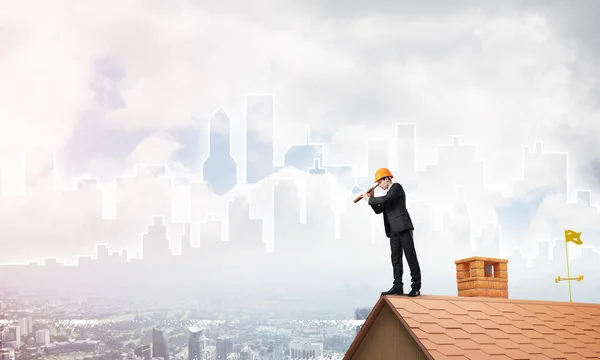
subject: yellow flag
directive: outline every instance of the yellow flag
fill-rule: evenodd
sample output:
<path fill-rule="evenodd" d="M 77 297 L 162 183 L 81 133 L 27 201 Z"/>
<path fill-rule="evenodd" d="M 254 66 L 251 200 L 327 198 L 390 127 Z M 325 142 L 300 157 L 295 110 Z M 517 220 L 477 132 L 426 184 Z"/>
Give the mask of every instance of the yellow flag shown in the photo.
<path fill-rule="evenodd" d="M 576 232 L 572 230 L 565 230 L 565 241 L 568 242 L 570 241 L 578 245 L 584 244 L 583 243 L 580 238 L 582 232 Z"/>

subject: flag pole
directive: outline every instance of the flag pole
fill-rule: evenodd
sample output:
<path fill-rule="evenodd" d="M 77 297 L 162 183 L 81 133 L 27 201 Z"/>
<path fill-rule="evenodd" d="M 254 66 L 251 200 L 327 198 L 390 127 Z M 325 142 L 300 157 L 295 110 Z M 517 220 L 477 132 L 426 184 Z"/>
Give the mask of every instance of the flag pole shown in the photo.
<path fill-rule="evenodd" d="M 571 282 L 570 269 L 569 262 L 568 243 L 568 242 L 565 237 L 566 258 L 566 261 L 568 277 L 569 297 L 569 302 L 572 303 L 572 299 Z M 566 229 L 565 232 L 566 234 Z"/>
<path fill-rule="evenodd" d="M 571 278 L 570 273 L 569 255 L 568 248 L 568 242 L 571 241 L 577 245 L 581 245 L 583 243 L 580 238 L 581 232 L 576 232 L 573 230 L 565 230 L 565 241 L 566 259 L 566 263 L 568 275 L 567 279 L 560 276 L 554 279 L 556 284 L 562 281 L 568 281 L 569 293 L 569 302 L 572 303 L 572 294 L 571 281 L 575 280 L 578 282 L 582 281 L 584 278 L 583 274 L 575 278 Z"/>

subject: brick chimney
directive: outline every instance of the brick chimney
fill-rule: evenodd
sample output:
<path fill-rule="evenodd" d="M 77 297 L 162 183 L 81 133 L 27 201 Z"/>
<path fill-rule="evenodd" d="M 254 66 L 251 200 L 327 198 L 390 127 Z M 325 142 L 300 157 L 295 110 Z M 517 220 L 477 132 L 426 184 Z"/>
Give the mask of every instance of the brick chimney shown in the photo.
<path fill-rule="evenodd" d="M 508 298 L 508 281 L 507 270 L 508 260 L 502 259 L 482 257 L 471 257 L 464 259 L 455 261 L 457 274 L 457 278 L 458 296 L 473 297 L 491 297 Z"/>

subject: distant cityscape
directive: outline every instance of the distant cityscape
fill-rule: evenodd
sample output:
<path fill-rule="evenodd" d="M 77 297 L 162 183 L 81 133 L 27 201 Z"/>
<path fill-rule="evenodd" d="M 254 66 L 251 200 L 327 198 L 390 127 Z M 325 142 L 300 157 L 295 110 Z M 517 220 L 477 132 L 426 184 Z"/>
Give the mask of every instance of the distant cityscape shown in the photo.
<path fill-rule="evenodd" d="M 108 359 L 231 360 L 341 359 L 346 350 L 370 309 L 356 309 L 356 321 L 269 321 L 252 318 L 246 319 L 235 319 L 227 318 L 216 321 L 203 321 L 184 319 L 191 314 L 182 307 L 168 310 L 152 308 L 149 303 L 136 302 L 126 303 L 102 298 L 69 300 L 60 298 L 46 298 L 24 294 L 14 294 L 0 302 L 3 316 L 16 319 L 0 319 L 1 335 L 0 351 L 1 359 L 21 360 L 26 359 Z M 73 319 L 78 314 L 100 317 L 94 320 Z M 223 333 L 234 333 L 235 337 Z"/>
<path fill-rule="evenodd" d="M 96 179 L 78 180 L 76 191 L 55 190 L 53 180 L 56 169 L 53 153 L 39 150 L 26 157 L 26 196 L 1 196 L 0 211 L 11 215 L 13 209 L 25 209 L 24 215 L 34 214 L 41 201 L 52 202 L 58 214 L 43 214 L 44 223 L 28 222 L 49 240 L 30 245 L 30 229 L 4 223 L 11 233 L 11 251 L 0 251 L 0 312 L 3 329 L 0 360 L 49 358 L 116 359 L 199 359 L 277 360 L 318 358 L 335 359 L 342 357 L 368 311 L 364 310 L 390 283 L 389 246 L 380 221 L 364 203 L 352 204 L 352 198 L 373 183 L 372 177 L 359 177 L 351 166 L 330 166 L 323 155 L 323 146 L 309 143 L 292 146 L 285 155 L 284 169 L 274 166 L 273 137 L 262 142 L 250 129 L 247 135 L 246 184 L 238 184 L 237 164 L 230 153 L 230 119 L 220 110 L 211 121 L 210 155 L 198 169 L 203 178 L 182 179 L 169 175 L 167 165 L 137 165 L 137 175 L 115 179 L 114 219 L 104 217 L 109 202 Z M 506 258 L 510 261 L 509 284 L 511 297 L 565 300 L 567 283 L 554 284 L 553 279 L 565 273 L 565 252 L 560 225 L 545 238 L 528 239 L 525 230 L 532 220 L 531 207 L 537 207 L 547 194 L 567 195 L 567 155 L 544 153 L 540 142 L 524 153 L 524 177 L 514 183 L 513 194 L 527 194 L 528 202 L 506 196 L 497 209 L 497 221 L 490 221 L 487 215 L 470 210 L 470 206 L 497 194 L 485 189 L 483 166 L 474 146 L 463 145 L 456 136 L 452 144 L 438 147 L 438 163 L 418 171 L 415 164 L 417 133 L 415 124 L 396 124 L 395 165 L 390 156 L 391 143 L 385 140 L 368 141 L 367 173 L 387 164 L 407 193 L 423 275 L 424 293 L 456 295 L 454 260 L 475 255 Z M 599 232 L 577 229 L 585 232 L 585 245 L 574 249 L 571 271 L 585 275 L 585 282 L 574 286 L 574 296 L 580 301 L 600 301 Z M 248 127 L 273 134 L 272 99 L 259 96 L 261 111 L 248 111 Z M 598 216 L 589 191 L 577 191 L 577 203 L 564 203 L 565 209 Z M 271 192 L 258 194 L 249 186 L 277 173 Z M 190 184 L 184 201 L 176 204 L 172 190 L 175 183 Z M 62 229 L 51 221 L 63 212 L 79 216 Z M 256 196 L 270 206 L 256 209 Z M 26 255 L 39 261 L 16 261 Z M 449 204 L 440 204 L 438 199 L 453 199 Z M 431 179 L 446 178 L 443 186 Z M 529 245 L 534 251 L 518 250 Z"/>

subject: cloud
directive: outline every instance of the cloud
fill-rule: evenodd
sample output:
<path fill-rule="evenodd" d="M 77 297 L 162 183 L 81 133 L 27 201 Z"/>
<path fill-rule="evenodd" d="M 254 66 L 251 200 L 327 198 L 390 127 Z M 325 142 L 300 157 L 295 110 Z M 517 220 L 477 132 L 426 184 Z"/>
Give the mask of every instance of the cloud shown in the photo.
<path fill-rule="evenodd" d="M 453 210 L 457 186 L 464 186 L 473 233 L 497 218 L 500 206 L 532 197 L 531 191 L 556 187 L 551 175 L 561 167 L 538 167 L 509 200 L 501 196 L 521 175 L 524 146 L 543 140 L 545 150 L 569 152 L 569 197 L 578 187 L 600 191 L 595 150 L 598 144 L 598 45 L 591 40 L 597 25 L 589 8 L 533 5 L 476 9 L 473 2 L 460 7 L 442 1 L 434 11 L 422 5 L 377 2 L 359 13 L 356 3 L 314 2 L 303 7 L 287 2 L 267 2 L 255 7 L 180 1 L 165 6 L 156 2 L 107 2 L 72 6 L 68 1 L 48 7 L 22 1 L 19 6 L 1 5 L 0 56 L 0 157 L 18 156 L 31 145 L 49 145 L 58 149 L 66 144 L 81 118 L 93 118 L 101 137 L 110 132 L 150 133 L 145 139 L 129 140 L 123 154 L 71 161 L 69 173 L 106 177 L 107 172 L 132 174 L 134 163 L 168 163 L 170 174 L 178 177 L 173 190 L 131 184 L 132 205 L 117 204 L 117 219 L 109 225 L 92 220 L 98 210 L 74 199 L 71 207 L 58 209 L 55 200 L 42 196 L 26 206 L 13 199 L 4 203 L 4 220 L 4 232 L 24 241 L 16 257 L 35 256 L 56 250 L 41 241 L 44 226 L 54 227 L 56 240 L 75 235 L 88 240 L 63 243 L 73 253 L 88 252 L 93 242 L 107 242 L 118 246 L 138 246 L 140 233 L 153 214 L 175 211 L 177 218 L 203 222 L 210 211 L 220 220 L 232 195 L 218 196 L 196 183 L 189 191 L 187 182 L 198 179 L 198 171 L 173 160 L 174 153 L 186 147 L 169 134 L 187 128 L 202 128 L 220 104 L 230 116 L 234 130 L 243 125 L 245 94 L 275 93 L 277 144 L 285 143 L 307 121 L 319 137 L 327 139 L 325 162 L 350 164 L 367 177 L 365 147 L 368 137 L 381 137 L 394 141 L 395 122 L 417 123 L 417 167 L 423 169 L 438 162 L 446 165 L 428 168 L 429 176 L 414 176 L 408 201 L 416 201 L 415 217 L 423 243 L 436 244 L 434 238 L 464 240 L 464 228 L 438 233 L 444 210 Z M 595 230 L 596 212 L 575 217 L 560 195 L 543 193 L 539 209 L 510 242 L 528 241 L 522 246 L 531 254 L 539 240 L 559 235 L 558 223 Z M 286 170 L 250 188 L 252 217 L 272 213 L 270 191 L 277 176 L 299 176 Z M 460 135 L 462 143 L 477 144 L 476 154 L 483 162 L 479 169 L 470 153 L 446 157 L 437 158 L 437 145 L 452 143 L 453 135 Z M 343 207 L 335 205 L 349 215 L 348 223 L 364 224 L 355 234 L 370 233 L 369 208 Z M 381 246 L 369 256 L 382 274 L 390 269 L 374 260 L 388 256 Z M 315 237 L 331 230 L 327 224 L 314 222 L 307 224 Z M 449 260 L 446 253 L 429 254 L 423 249 L 428 264 Z M 332 220 L 329 213 L 309 207 L 315 217 Z M 491 192 L 484 192 L 477 181 L 481 172 Z M 268 127 L 257 126 L 260 139 L 267 136 Z M 360 260 L 360 252 L 348 257 L 347 263 Z M 178 195 L 172 204 L 168 198 L 169 190 Z M 332 185 L 342 200 L 341 184 Z M 43 217 L 61 211 L 63 218 Z M 187 193 L 197 202 L 189 205 Z M 40 11 L 30 15 L 32 5 Z M 382 221 L 372 218 L 378 229 Z"/>

